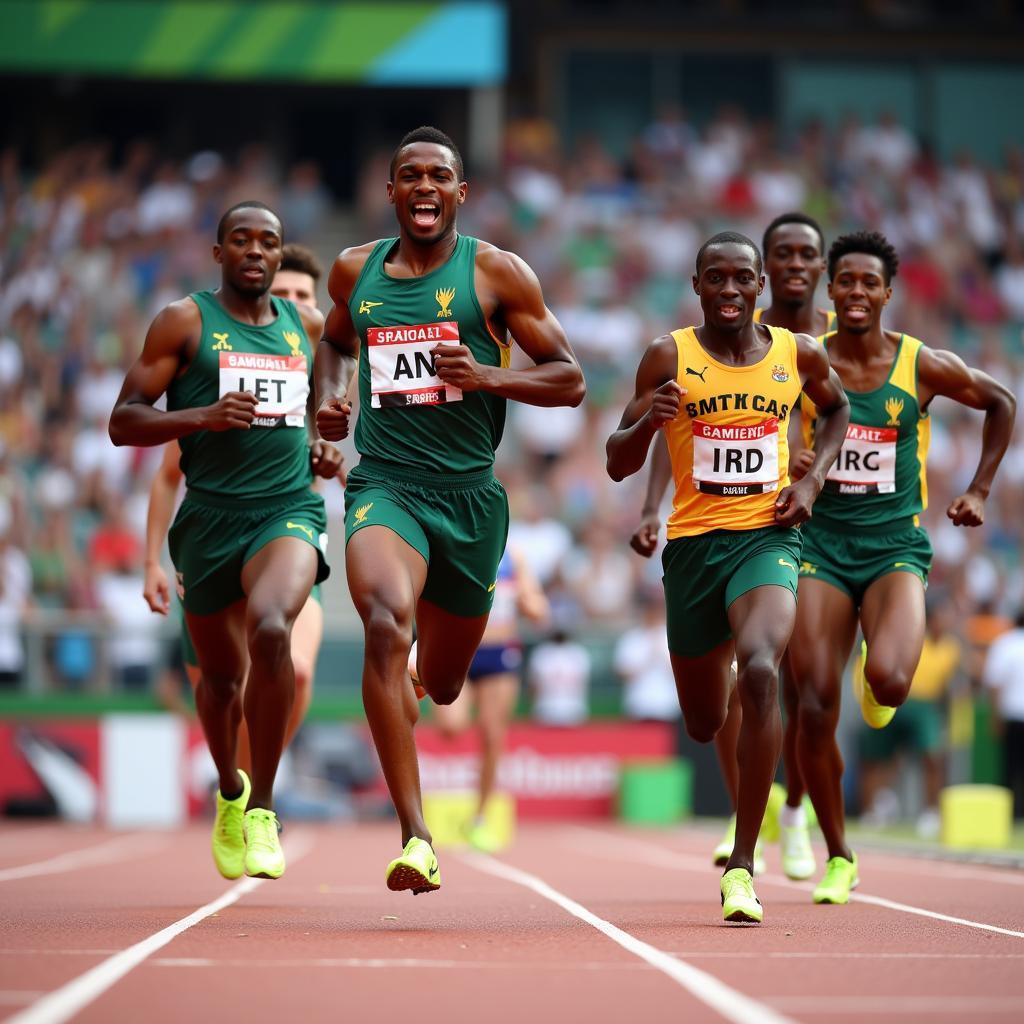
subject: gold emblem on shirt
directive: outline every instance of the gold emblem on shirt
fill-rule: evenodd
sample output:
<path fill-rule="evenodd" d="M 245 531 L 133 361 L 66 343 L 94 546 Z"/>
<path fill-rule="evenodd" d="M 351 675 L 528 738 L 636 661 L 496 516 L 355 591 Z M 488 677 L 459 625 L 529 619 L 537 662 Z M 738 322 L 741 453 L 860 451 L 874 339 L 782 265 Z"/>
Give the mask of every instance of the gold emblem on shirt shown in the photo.
<path fill-rule="evenodd" d="M 889 418 L 886 425 L 892 427 L 900 427 L 899 417 L 903 410 L 904 406 L 903 400 L 894 398 L 888 398 L 885 403 L 885 409 L 889 416 Z"/>
<path fill-rule="evenodd" d="M 229 336 L 228 332 L 221 333 L 213 332 L 213 336 L 216 342 L 212 347 L 212 351 L 228 351 L 233 350 L 233 347 L 229 344 L 227 340 Z"/>
<path fill-rule="evenodd" d="M 456 293 L 454 288 L 438 289 L 434 296 L 441 308 L 437 314 L 437 318 L 445 318 L 453 316 L 450 306 Z"/>
<path fill-rule="evenodd" d="M 298 357 L 302 355 L 301 348 L 301 338 L 298 333 L 285 331 L 283 334 L 284 339 L 291 349 L 291 356 Z"/>
<path fill-rule="evenodd" d="M 361 524 L 365 519 L 367 514 L 374 504 L 371 502 L 356 509 L 354 515 L 354 524 Z"/>

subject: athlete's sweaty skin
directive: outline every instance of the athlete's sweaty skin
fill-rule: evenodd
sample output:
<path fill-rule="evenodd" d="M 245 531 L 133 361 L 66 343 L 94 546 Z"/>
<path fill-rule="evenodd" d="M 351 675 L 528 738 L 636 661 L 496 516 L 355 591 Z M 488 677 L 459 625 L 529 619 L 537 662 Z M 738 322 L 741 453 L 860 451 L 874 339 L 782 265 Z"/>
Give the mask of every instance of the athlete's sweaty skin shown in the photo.
<path fill-rule="evenodd" d="M 671 656 L 688 733 L 699 742 L 710 742 L 726 722 L 731 685 L 730 670 L 734 649 L 738 664 L 737 686 L 743 714 L 738 744 L 739 773 L 736 840 L 726 871 L 741 867 L 752 873 L 754 848 L 780 752 L 781 724 L 777 696 L 778 668 L 792 628 L 795 611 L 794 596 L 781 586 L 758 586 L 738 597 L 727 610 L 733 638 L 698 657 Z M 752 323 L 756 301 L 764 286 L 758 254 L 752 246 L 731 242 L 709 246 L 692 281 L 704 314 L 704 325 L 695 330 L 700 346 L 718 362 L 733 367 L 754 366 L 765 356 L 772 343 L 768 329 Z M 652 440 L 659 430 L 679 415 L 686 392 L 678 383 L 678 348 L 671 334 L 655 340 L 640 361 L 634 394 L 607 445 L 607 468 L 612 479 L 620 480 L 643 467 Z M 840 449 L 848 419 L 848 402 L 823 350 L 812 337 L 797 335 L 797 366 L 804 392 L 825 410 L 812 466 L 803 479 L 782 489 L 775 503 L 775 524 L 794 527 L 808 519 L 828 469 Z"/>
<path fill-rule="evenodd" d="M 202 678 L 196 693 L 197 708 L 219 776 L 221 793 L 229 799 L 243 790 L 236 764 L 238 724 L 242 713 L 242 683 L 251 656 L 252 670 L 244 701 L 252 745 L 253 775 L 249 808 L 272 808 L 274 780 L 295 690 L 289 647 L 290 630 L 311 589 L 317 573 L 317 552 L 306 542 L 283 536 L 262 547 L 244 566 L 241 583 L 247 598 L 211 615 L 185 615 L 198 656 Z M 250 430 L 258 400 L 249 392 L 230 392 L 209 406 L 162 412 L 153 406 L 195 358 L 202 335 L 202 317 L 194 300 L 182 299 L 162 309 L 149 329 L 141 355 L 128 372 L 110 420 L 110 436 L 115 445 L 155 446 L 201 431 Z M 216 298 L 228 314 L 242 323 L 262 327 L 275 321 L 269 288 L 281 260 L 281 225 L 274 214 L 261 208 L 242 207 L 230 215 L 222 242 L 214 246 L 213 255 L 223 272 Z M 341 456 L 329 445 L 313 441 L 317 476 L 335 476 Z M 313 308 L 297 307 L 308 338 L 319 339 L 324 318 Z"/>
<path fill-rule="evenodd" d="M 843 761 L 835 738 L 844 673 L 860 622 L 867 644 L 866 678 L 879 704 L 897 708 L 905 701 L 922 649 L 925 625 L 924 587 L 920 578 L 911 572 L 892 571 L 869 584 L 858 610 L 849 594 L 826 581 L 805 575 L 800 578 L 798 607 L 792 645 L 792 662 L 800 693 L 798 752 L 802 770 L 831 857 L 853 857 L 846 840 L 842 785 Z M 882 314 L 893 292 L 884 261 L 869 252 L 851 252 L 838 258 L 829 290 L 837 315 L 836 333 L 829 340 L 829 357 L 845 388 L 851 392 L 873 392 L 888 380 L 902 336 L 882 327 Z M 935 396 L 945 396 L 965 406 L 985 411 L 980 462 L 968 489 L 947 508 L 947 517 L 957 526 L 979 526 L 984 521 L 984 505 L 996 471 L 1012 436 L 1015 410 L 1013 394 L 985 373 L 965 365 L 956 354 L 921 347 L 917 363 L 917 390 L 920 409 L 926 410 Z M 795 471 L 799 473 L 810 457 L 802 453 Z"/>
<path fill-rule="evenodd" d="M 353 600 L 363 622 L 366 636 L 363 696 L 368 719 L 401 825 L 403 845 L 412 837 L 431 840 L 422 815 L 413 727 L 419 712 L 406 669 L 415 620 L 418 640 L 418 680 L 436 703 L 449 704 L 457 698 L 488 618 L 457 616 L 422 598 L 428 566 L 413 547 L 387 527 L 373 525 L 354 532 L 346 548 L 346 567 Z M 547 307 L 535 274 L 520 258 L 481 241 L 477 249 L 474 284 L 483 314 L 494 338 L 512 337 L 535 364 L 519 371 L 480 364 L 466 345 L 436 345 L 431 352 L 439 379 L 466 392 L 481 391 L 539 406 L 579 405 L 586 392 L 582 374 L 560 325 Z M 435 142 L 416 141 L 399 150 L 387 191 L 398 221 L 400 238 L 386 265 L 386 275 L 397 280 L 418 278 L 447 263 L 457 245 L 456 215 L 468 192 L 451 149 Z M 339 440 L 348 435 L 351 406 L 344 397 L 356 366 L 360 340 L 347 302 L 376 242 L 347 249 L 337 258 L 330 274 L 329 291 L 334 302 L 316 358 L 317 427 L 326 440 Z"/>

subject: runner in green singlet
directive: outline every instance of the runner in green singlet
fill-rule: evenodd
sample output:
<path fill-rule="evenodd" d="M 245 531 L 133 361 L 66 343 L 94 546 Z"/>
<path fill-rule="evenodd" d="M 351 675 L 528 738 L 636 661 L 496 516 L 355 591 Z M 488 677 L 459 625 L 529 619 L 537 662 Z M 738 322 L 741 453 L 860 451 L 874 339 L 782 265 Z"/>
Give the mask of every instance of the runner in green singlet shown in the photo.
<path fill-rule="evenodd" d="M 907 697 L 922 648 L 925 622 L 924 590 L 931 561 L 931 545 L 918 519 L 927 504 L 926 469 L 930 404 L 937 395 L 985 412 L 980 460 L 971 484 L 946 512 L 956 526 L 980 526 L 984 519 L 984 503 L 1013 432 L 1015 399 L 1004 386 L 950 352 L 930 349 L 915 338 L 883 329 L 881 320 L 898 266 L 898 254 L 881 234 L 863 232 L 837 238 L 828 254 L 829 291 L 837 313 L 837 330 L 823 339 L 829 358 L 849 397 L 851 412 L 846 439 L 816 504 L 813 519 L 805 525 L 796 622 L 790 646 L 790 661 L 799 689 L 798 752 L 802 771 L 828 847 L 828 869 L 812 895 L 816 903 L 845 904 L 858 880 L 857 858 L 846 843 L 841 779 L 844 765 L 835 739 L 843 674 L 859 624 L 867 644 L 855 672 L 855 687 L 866 723 L 882 729 Z M 809 401 L 802 406 L 806 441 L 814 438 L 815 408 Z M 802 453 L 793 462 L 797 476 L 810 456 Z"/>
<path fill-rule="evenodd" d="M 181 447 L 175 440 L 164 446 L 163 457 L 151 483 L 147 516 L 144 597 L 152 611 L 166 616 L 170 610 L 170 585 L 161 560 L 161 553 L 174 513 L 183 473 L 180 467 Z M 283 744 L 286 748 L 302 724 L 311 703 L 315 668 L 323 633 L 323 611 L 321 605 L 320 588 L 317 584 L 293 625 L 291 639 L 291 655 L 295 676 L 295 697 Z M 271 286 L 271 295 L 299 305 L 317 307 L 317 286 L 322 276 L 322 269 L 314 254 L 304 246 L 290 243 L 283 246 L 281 263 Z M 188 630 L 181 613 L 181 655 L 189 682 L 194 691 L 200 676 L 197 656 Z M 248 729 L 243 717 L 239 725 L 238 744 L 238 768 L 247 773 L 252 772 Z M 339 472 L 338 479 L 344 483 L 343 474 Z"/>
<path fill-rule="evenodd" d="M 835 313 L 816 308 L 815 295 L 820 277 L 825 271 L 825 239 L 817 220 L 801 212 L 787 212 L 775 218 L 765 229 L 763 238 L 764 268 L 771 292 L 771 303 L 756 310 L 753 321 L 816 337 L 831 329 Z M 796 753 L 798 695 L 786 658 L 781 675 L 783 699 L 786 710 L 783 753 L 786 787 L 783 795 L 780 785 L 773 786 L 761 833 L 763 839 L 780 841 L 783 872 L 795 881 L 810 877 L 816 869 L 803 802 L 805 791 Z M 661 522 L 660 506 L 672 472 L 664 437 L 654 441 L 646 496 L 641 521 L 630 541 L 631 548 L 649 559 L 656 549 Z M 737 744 L 742 721 L 742 711 L 735 687 L 730 698 L 727 722 L 715 737 L 716 751 L 727 793 L 735 811 L 738 787 Z M 729 860 L 735 838 L 735 817 L 733 813 L 724 836 L 712 852 L 715 865 L 724 866 Z M 800 451 L 799 418 L 794 415 L 791 426 L 791 450 Z M 755 873 L 766 871 L 766 863 L 759 843 L 755 853 Z"/>
<path fill-rule="evenodd" d="M 507 399 L 543 406 L 579 405 L 585 393 L 584 377 L 558 322 L 546 306 L 536 276 L 519 257 L 457 232 L 456 213 L 468 193 L 461 158 L 453 142 L 439 130 L 425 127 L 406 134 L 392 158 L 387 192 L 398 219 L 399 236 L 344 250 L 332 268 L 328 286 L 334 302 L 316 358 L 317 424 L 323 438 L 334 441 L 347 436 L 351 408 L 344 397 L 358 360 L 360 411 L 354 438 L 362 461 L 349 474 L 346 492 L 346 569 L 353 600 L 365 627 L 363 698 L 369 724 L 401 826 L 403 854 L 388 865 L 385 881 L 392 890 L 432 891 L 441 883 L 423 816 L 413 727 L 419 712 L 408 667 L 414 624 L 418 635 L 415 674 L 421 687 L 439 705 L 457 698 L 487 622 L 508 525 L 507 499 L 491 468 L 501 438 Z M 511 338 L 535 364 L 519 371 L 509 368 Z"/>
<path fill-rule="evenodd" d="M 314 309 L 271 297 L 270 288 L 281 259 L 281 224 L 264 204 L 250 200 L 227 211 L 219 223 L 213 254 L 223 271 L 217 292 L 200 292 L 166 306 L 152 323 L 139 358 L 129 371 L 110 419 L 110 437 L 116 445 L 154 446 L 179 439 L 188 492 L 170 531 L 170 548 L 189 630 L 198 654 L 201 678 L 196 694 L 197 710 L 220 778 L 212 845 L 216 866 L 225 877 L 279 877 L 286 868 L 273 807 L 273 786 L 294 694 L 294 676 L 289 646 L 292 626 L 313 585 L 326 577 L 324 500 L 311 492 L 312 473 L 332 478 L 340 466 L 340 453 L 309 433 L 312 423 L 307 413 L 312 357 L 311 341 L 321 334 L 324 318 Z M 252 746 L 252 780 L 236 768 L 237 738 L 246 668 L 251 663 L 244 708 Z M 167 393 L 167 412 L 155 408 L 156 400 Z"/>

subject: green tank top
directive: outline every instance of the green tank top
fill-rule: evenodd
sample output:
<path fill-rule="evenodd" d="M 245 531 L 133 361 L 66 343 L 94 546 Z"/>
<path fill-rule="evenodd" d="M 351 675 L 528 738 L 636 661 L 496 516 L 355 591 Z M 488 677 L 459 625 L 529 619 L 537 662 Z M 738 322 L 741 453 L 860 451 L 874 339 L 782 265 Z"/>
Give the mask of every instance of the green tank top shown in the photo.
<path fill-rule="evenodd" d="M 296 307 L 289 300 L 270 299 L 277 319 L 264 327 L 245 324 L 229 315 L 212 292 L 204 291 L 191 294 L 201 313 L 202 327 L 200 343 L 191 365 L 167 390 L 170 411 L 211 405 L 229 391 L 250 391 L 260 400 L 250 430 L 200 431 L 180 438 L 181 466 L 189 490 L 230 499 L 257 502 L 309 487 L 312 482 L 306 425 L 306 406 L 312 371 L 313 351 Z"/>
<path fill-rule="evenodd" d="M 356 283 L 349 300 L 350 313 L 360 339 L 359 380 L 360 409 L 355 431 L 355 446 L 362 456 L 430 473 L 472 473 L 491 468 L 504 429 L 506 400 L 487 392 L 465 392 L 447 385 L 436 376 L 429 350 L 440 343 L 464 343 L 480 364 L 499 366 L 509 365 L 510 346 L 491 333 L 476 294 L 474 280 L 477 239 L 459 234 L 453 254 L 445 264 L 420 277 L 400 279 L 387 275 L 383 263 L 399 242 L 389 238 L 376 244 Z"/>
<path fill-rule="evenodd" d="M 889 523 L 897 530 L 907 518 L 915 517 L 927 507 L 926 461 L 930 435 L 930 418 L 918 403 L 917 362 L 922 343 L 912 336 L 902 335 L 888 378 L 879 388 L 869 392 L 847 391 L 851 409 L 847 436 L 837 460 L 830 469 L 824 487 L 814 506 L 812 523 L 823 520 L 842 529 L 866 528 L 878 532 Z M 804 394 L 802 409 L 804 440 L 808 446 L 813 442 L 816 408 Z M 827 348 L 831 333 L 819 339 Z"/>

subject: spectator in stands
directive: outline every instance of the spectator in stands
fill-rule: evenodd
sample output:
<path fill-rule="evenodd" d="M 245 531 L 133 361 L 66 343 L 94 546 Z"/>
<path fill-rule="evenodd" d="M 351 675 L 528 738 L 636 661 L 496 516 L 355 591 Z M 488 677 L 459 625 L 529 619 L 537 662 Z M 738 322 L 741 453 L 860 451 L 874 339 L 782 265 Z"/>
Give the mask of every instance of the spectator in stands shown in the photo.
<path fill-rule="evenodd" d="M 1024 819 L 1024 668 L 1024 606 L 1018 613 L 1013 628 L 996 639 L 987 653 L 984 671 L 984 682 L 993 694 L 996 714 L 993 719 L 997 734 L 1001 736 L 1004 756 L 1004 783 L 1013 793 L 1013 811 L 1015 819 Z"/>
<path fill-rule="evenodd" d="M 535 720 L 545 725 L 566 727 L 578 725 L 585 721 L 589 713 L 588 700 L 591 666 L 589 651 L 584 646 L 573 639 L 565 628 L 559 627 L 552 632 L 550 639 L 535 648 L 528 663 L 528 682 L 532 700 L 532 713 Z"/>

